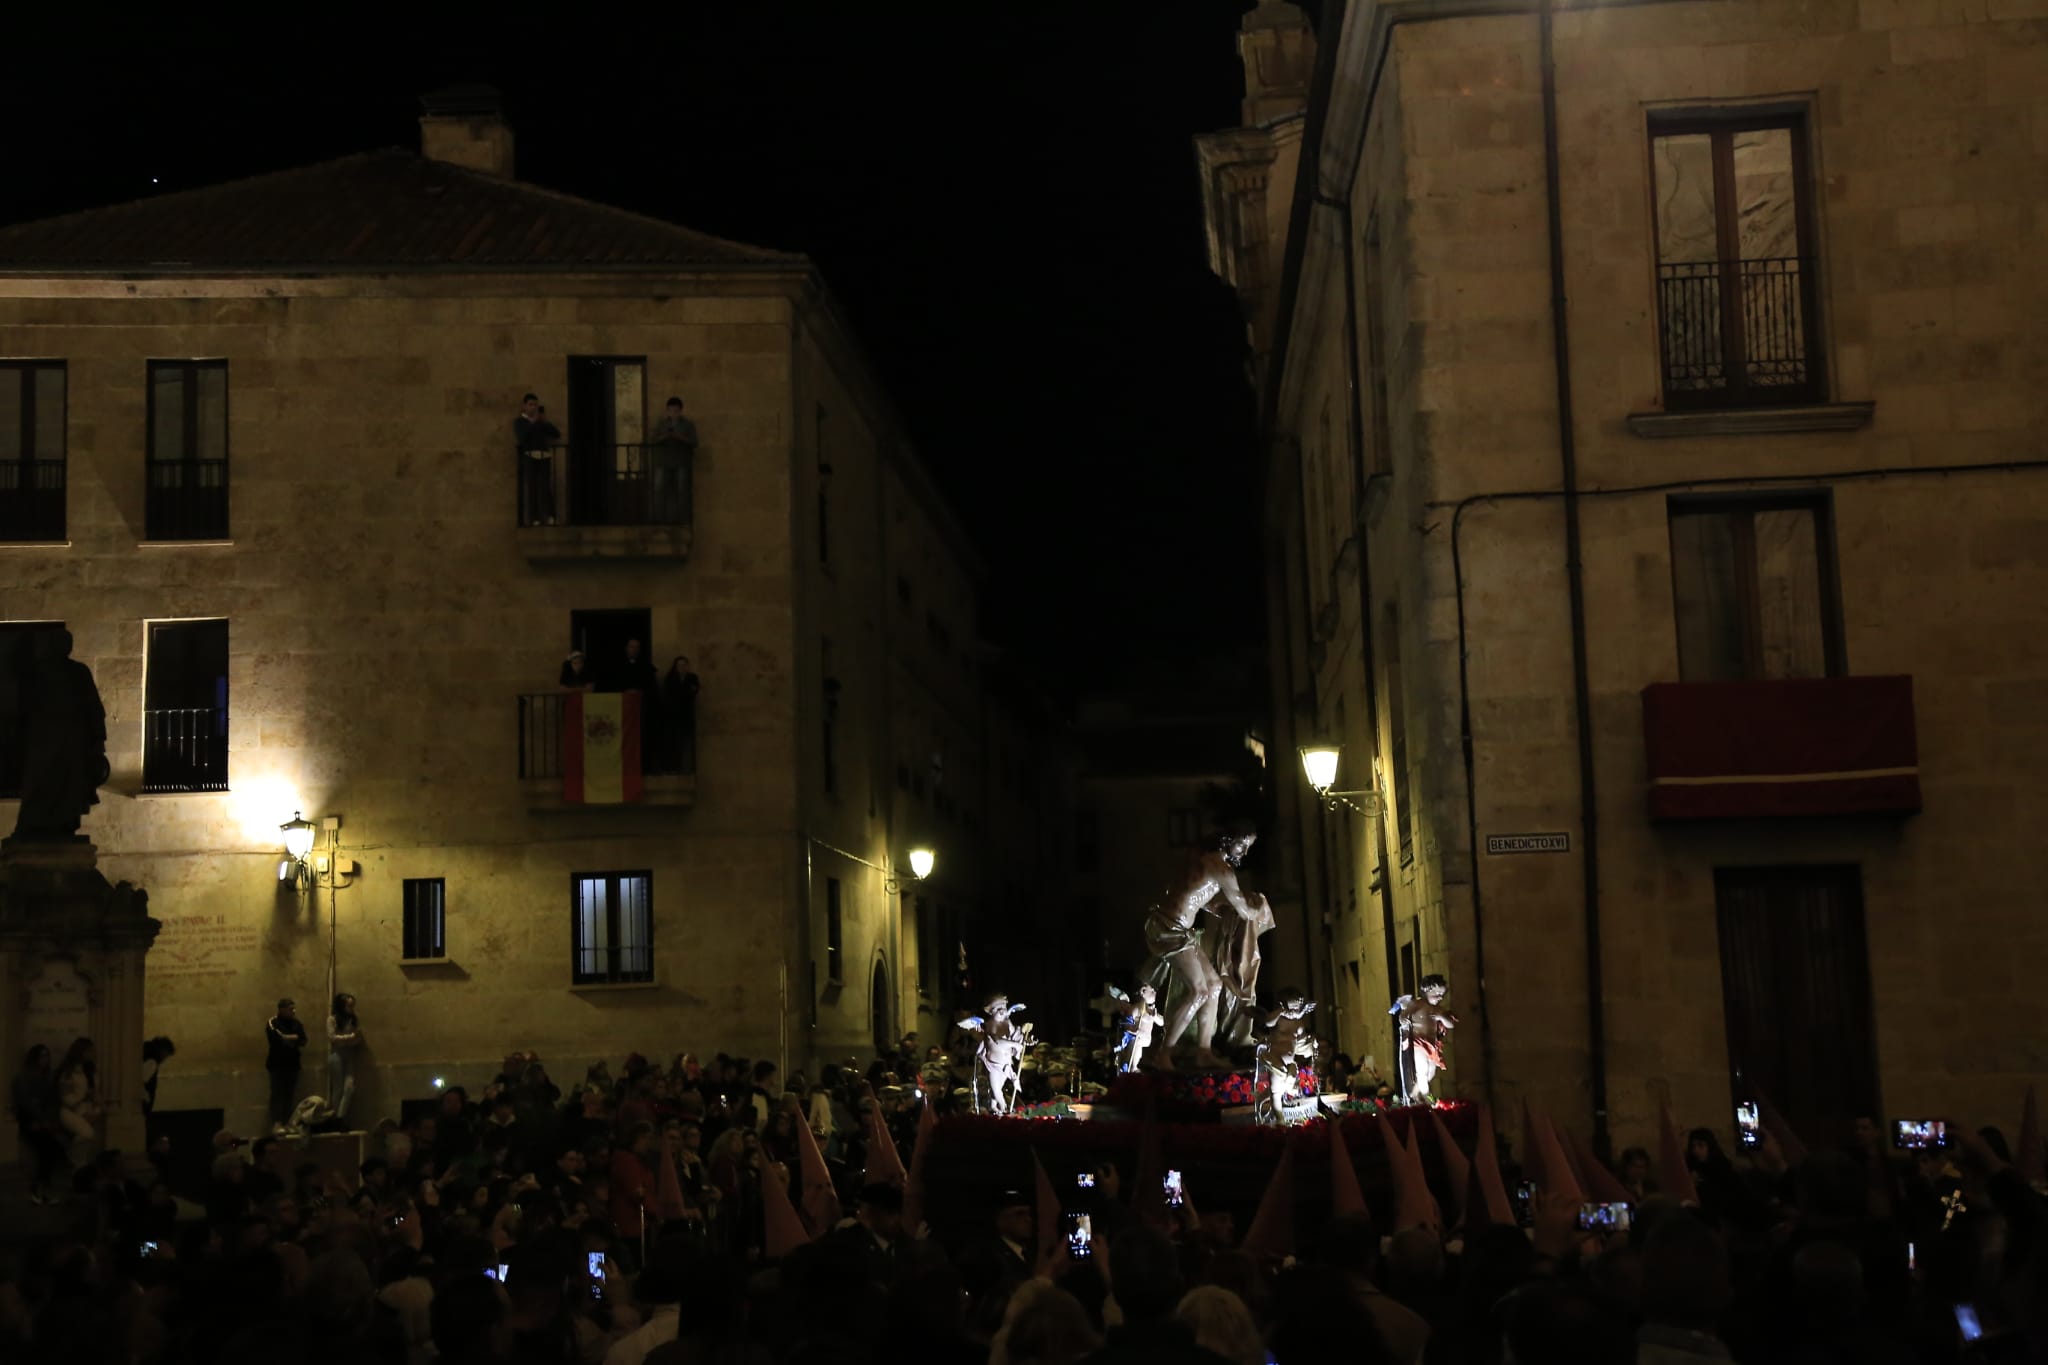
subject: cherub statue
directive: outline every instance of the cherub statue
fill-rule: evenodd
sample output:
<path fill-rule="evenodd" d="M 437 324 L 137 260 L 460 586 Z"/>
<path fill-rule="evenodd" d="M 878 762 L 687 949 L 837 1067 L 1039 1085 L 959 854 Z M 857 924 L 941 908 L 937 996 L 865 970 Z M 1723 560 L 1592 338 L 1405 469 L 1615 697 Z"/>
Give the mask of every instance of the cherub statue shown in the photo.
<path fill-rule="evenodd" d="M 1026 1007 L 1021 1004 L 1011 1004 L 1003 994 L 989 998 L 981 1014 L 968 1016 L 960 1021 L 959 1028 L 981 1035 L 976 1056 L 990 1093 L 989 1112 L 997 1116 L 1007 1115 L 1014 1106 L 1019 1085 L 1022 1055 L 1033 1043 L 1031 1023 L 1017 1026 L 1012 1017 Z M 977 1091 L 976 1106 L 979 1110 L 979 1095 Z"/>
<path fill-rule="evenodd" d="M 1388 1011 L 1395 1016 L 1401 1065 L 1401 1093 L 1406 1104 L 1434 1104 L 1430 1091 L 1435 1077 L 1444 1068 L 1443 1041 L 1456 1024 L 1456 1017 L 1441 1007 L 1448 989 L 1444 976 L 1432 973 L 1423 977 L 1419 987 L 1421 998 L 1401 996 Z"/>
<path fill-rule="evenodd" d="M 1155 1028 L 1165 1025 L 1165 1017 L 1157 1006 L 1157 992 L 1154 986 L 1148 983 L 1139 986 L 1136 1001 L 1114 986 L 1107 988 L 1112 997 L 1127 1007 L 1121 1019 L 1121 1037 L 1116 1052 L 1119 1073 L 1128 1073 L 1137 1070 L 1147 1048 L 1151 1045 Z"/>
<path fill-rule="evenodd" d="M 1287 1106 L 1298 1097 L 1300 1089 L 1300 1068 L 1303 1061 L 1313 1062 L 1318 1046 L 1306 1020 L 1316 1006 L 1299 991 L 1282 992 L 1277 1010 L 1263 1022 L 1264 1037 L 1256 1049 L 1255 1067 L 1267 1083 L 1255 1101 L 1255 1121 L 1271 1124 L 1283 1122 Z"/>

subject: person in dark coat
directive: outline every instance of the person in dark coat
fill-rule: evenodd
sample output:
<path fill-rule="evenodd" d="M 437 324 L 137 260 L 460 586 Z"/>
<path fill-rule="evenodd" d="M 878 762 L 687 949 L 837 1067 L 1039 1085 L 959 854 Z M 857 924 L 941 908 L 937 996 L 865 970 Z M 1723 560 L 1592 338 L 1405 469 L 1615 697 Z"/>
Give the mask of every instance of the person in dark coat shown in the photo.
<path fill-rule="evenodd" d="M 661 704 L 667 757 L 674 772 L 684 774 L 694 773 L 696 761 L 696 704 L 701 682 L 692 669 L 687 656 L 677 656 L 662 681 Z"/>

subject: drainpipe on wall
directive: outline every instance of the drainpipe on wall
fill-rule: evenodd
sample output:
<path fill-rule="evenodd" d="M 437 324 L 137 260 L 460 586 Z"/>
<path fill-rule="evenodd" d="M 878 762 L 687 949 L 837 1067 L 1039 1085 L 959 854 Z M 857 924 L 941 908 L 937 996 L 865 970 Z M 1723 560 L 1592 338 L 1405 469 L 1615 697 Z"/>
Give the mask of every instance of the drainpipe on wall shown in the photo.
<path fill-rule="evenodd" d="M 1572 652 L 1583 868 L 1589 1074 L 1595 1154 L 1605 1161 L 1610 1154 L 1599 881 L 1599 835 L 1586 632 L 1578 478 L 1562 228 L 1561 180 L 1554 44 L 1554 0 L 1543 0 L 1538 15 L 1550 280 L 1562 499 L 1565 523 L 1565 553 Z"/>

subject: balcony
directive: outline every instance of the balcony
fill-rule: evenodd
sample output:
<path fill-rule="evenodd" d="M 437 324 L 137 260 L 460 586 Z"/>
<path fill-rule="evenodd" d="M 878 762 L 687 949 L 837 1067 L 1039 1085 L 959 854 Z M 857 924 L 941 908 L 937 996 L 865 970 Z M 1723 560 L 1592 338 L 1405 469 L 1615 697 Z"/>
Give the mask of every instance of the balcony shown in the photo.
<path fill-rule="evenodd" d="M 229 539 L 228 464 L 226 460 L 151 461 L 147 466 L 146 521 L 145 539 L 152 542 L 217 541 Z"/>
<path fill-rule="evenodd" d="M 692 540 L 693 464 L 691 448 L 679 445 L 632 444 L 597 446 L 565 446 L 514 452 L 517 523 L 524 554 L 532 562 L 601 558 L 686 559 Z"/>
<path fill-rule="evenodd" d="M 220 792 L 228 790 L 228 717 L 225 711 L 210 708 L 145 709 L 144 719 L 142 793 Z"/>
<path fill-rule="evenodd" d="M 694 803 L 696 754 L 694 714 L 667 716 L 657 702 L 642 715 L 643 694 L 557 692 L 520 695 L 517 699 L 519 776 L 528 810 L 535 813 L 613 809 L 623 806 L 688 807 Z M 617 790 L 609 790 L 593 768 L 606 762 L 602 739 L 611 737 L 602 719 L 586 714 L 587 698 L 617 699 L 624 721 L 609 753 Z M 585 726 L 597 727 L 586 741 Z"/>
<path fill-rule="evenodd" d="M 1884 676 L 1654 684 L 1642 690 L 1650 816 L 1665 821 L 1717 819 L 1914 814 L 1922 809 L 1911 677 Z"/>
<path fill-rule="evenodd" d="M 62 460 L 23 460 L 0 461 L 0 542 L 20 543 L 59 542 L 66 540 L 66 462 Z"/>
<path fill-rule="evenodd" d="M 1665 404 L 1667 411 L 1810 404 L 1824 398 L 1817 326 L 1817 273 L 1811 259 L 1789 257 L 1721 261 L 1659 263 L 1657 291 Z"/>

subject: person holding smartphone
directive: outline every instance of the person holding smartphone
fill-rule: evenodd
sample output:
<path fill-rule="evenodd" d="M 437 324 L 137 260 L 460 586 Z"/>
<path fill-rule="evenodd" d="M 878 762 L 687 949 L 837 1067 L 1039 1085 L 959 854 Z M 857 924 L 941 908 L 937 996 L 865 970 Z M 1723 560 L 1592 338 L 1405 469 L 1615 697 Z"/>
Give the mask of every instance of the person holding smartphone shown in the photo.
<path fill-rule="evenodd" d="M 355 1067 L 362 1039 L 355 998 L 352 994 L 338 993 L 333 997 L 330 1014 L 325 1022 L 329 1046 L 329 1101 L 335 1117 L 345 1120 L 353 1096 Z"/>

